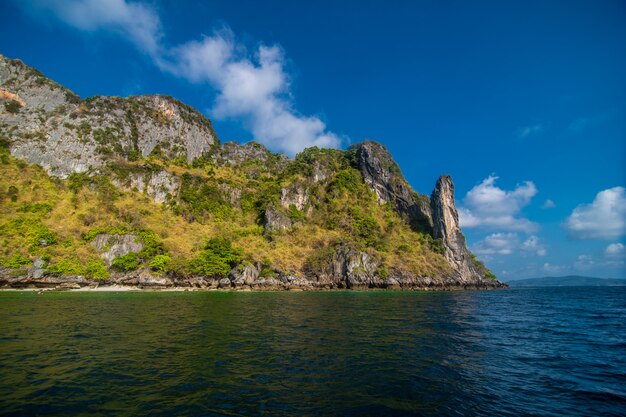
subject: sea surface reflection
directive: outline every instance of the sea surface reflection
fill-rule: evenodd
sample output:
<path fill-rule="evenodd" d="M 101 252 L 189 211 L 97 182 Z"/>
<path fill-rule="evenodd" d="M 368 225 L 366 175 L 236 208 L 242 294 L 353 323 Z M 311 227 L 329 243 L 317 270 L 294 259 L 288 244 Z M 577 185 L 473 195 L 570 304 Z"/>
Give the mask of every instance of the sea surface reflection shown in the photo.
<path fill-rule="evenodd" d="M 85 293 L 62 293 L 0 292 L 0 415 L 146 415 L 208 416 L 215 415 L 381 416 L 386 415 L 626 415 L 626 288 L 562 288 L 558 289 L 521 289 L 486 292 L 381 292 L 243 293 L 214 292 L 194 293 L 155 292 Z"/>

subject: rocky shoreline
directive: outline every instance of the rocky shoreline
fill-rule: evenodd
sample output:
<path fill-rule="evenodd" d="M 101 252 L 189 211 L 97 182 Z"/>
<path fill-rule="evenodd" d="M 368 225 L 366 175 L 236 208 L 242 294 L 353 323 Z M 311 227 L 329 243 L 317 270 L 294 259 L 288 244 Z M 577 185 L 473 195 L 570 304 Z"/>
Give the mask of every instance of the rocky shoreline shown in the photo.
<path fill-rule="evenodd" d="M 508 288 L 508 285 L 496 280 L 485 281 L 480 283 L 460 284 L 452 278 L 448 280 L 433 280 L 427 277 L 413 278 L 399 278 L 375 279 L 368 282 L 355 282 L 348 280 L 337 282 L 318 282 L 299 277 L 287 275 L 254 279 L 232 275 L 228 278 L 217 279 L 202 277 L 175 278 L 155 275 L 146 270 L 123 274 L 115 274 L 105 280 L 88 279 L 82 276 L 58 276 L 48 275 L 36 277 L 26 275 L 14 276 L 3 271 L 0 275 L 0 289 L 36 290 L 40 289 L 57 290 L 108 290 L 112 291 L 129 290 L 168 290 L 191 291 L 213 290 L 234 291 L 299 291 L 342 290 L 417 290 L 421 291 L 432 290 L 442 291 L 455 290 L 483 290 Z"/>

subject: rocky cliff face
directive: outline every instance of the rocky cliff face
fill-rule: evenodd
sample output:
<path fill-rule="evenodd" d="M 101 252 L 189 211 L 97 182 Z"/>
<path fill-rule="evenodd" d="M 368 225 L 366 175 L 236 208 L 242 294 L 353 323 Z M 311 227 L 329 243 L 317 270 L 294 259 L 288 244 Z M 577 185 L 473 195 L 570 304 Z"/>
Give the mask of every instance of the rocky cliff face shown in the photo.
<path fill-rule="evenodd" d="M 483 280 L 487 278 L 485 271 L 476 264 L 466 245 L 465 238 L 459 226 L 459 220 L 454 198 L 454 186 L 451 177 L 447 175 L 443 175 L 439 179 L 433 192 L 430 199 L 433 222 L 433 237 L 441 240 L 444 246 L 444 256 L 458 275 L 460 281 L 464 283 L 469 283 L 477 280 Z"/>
<path fill-rule="evenodd" d="M 25 236 L 41 234 L 54 220 L 68 216 L 82 224 L 71 233 L 63 227 L 44 236 L 64 235 L 68 250 L 38 240 L 27 252 L 36 256 L 36 261 L 0 250 L 0 263 L 23 270 L 23 275 L 0 268 L 0 280 L 15 286 L 34 285 L 66 285 L 69 279 L 42 265 L 42 255 L 58 266 L 77 261 L 78 253 L 91 253 L 109 268 L 115 259 L 129 253 L 143 251 L 140 269 L 124 273 L 102 270 L 100 276 L 110 275 L 109 283 L 150 287 L 254 288 L 277 289 L 302 288 L 493 288 L 501 285 L 468 250 L 458 220 L 451 177 L 442 175 L 430 197 L 413 191 L 385 146 L 369 140 L 352 146 L 346 151 L 307 149 L 293 160 L 273 153 L 255 142 L 220 144 L 209 120 L 193 109 L 167 96 L 113 97 L 93 97 L 85 100 L 19 61 L 0 56 L 0 142 L 15 158 L 41 166 L 49 175 L 63 179 L 74 173 L 87 173 L 90 178 L 61 184 L 58 193 L 71 188 L 71 201 L 56 206 L 41 201 L 41 190 L 22 197 L 24 187 L 37 188 L 29 183 L 0 187 L 0 202 L 6 205 L 7 222 L 0 221 L 0 239 L 16 239 L 2 235 L 13 228 Z M 195 229 L 202 229 L 207 237 L 221 233 L 248 250 L 247 256 L 234 262 L 220 252 L 186 259 L 202 246 Z M 78 251 L 71 249 L 85 244 L 80 237 L 93 226 L 105 230 L 112 225 L 129 232 L 121 235 L 99 234 L 95 241 Z M 86 214 L 97 209 L 87 201 L 81 209 L 79 191 L 86 185 L 99 200 L 100 213 Z M 132 205 L 141 193 L 160 205 L 157 212 L 142 206 L 133 212 Z M 152 235 L 150 251 L 136 241 L 134 231 Z M 124 191 L 130 198 L 116 204 L 119 195 L 111 187 Z M 89 279 L 74 279 L 76 285 L 93 285 Z M 71 274 L 89 270 L 77 265 Z M 36 231 L 18 231 L 25 224 Z M 218 271 L 215 276 L 197 271 Z M 180 226 L 181 216 L 190 226 Z"/>
<path fill-rule="evenodd" d="M 433 223 L 428 196 L 417 194 L 410 186 L 403 176 L 400 169 L 386 148 L 381 144 L 371 141 L 365 141 L 348 148 L 354 154 L 358 168 L 361 172 L 365 181 L 376 194 L 380 203 L 391 203 L 409 222 L 415 230 L 432 234 L 432 227 Z"/>
<path fill-rule="evenodd" d="M 416 193 L 405 180 L 399 168 L 387 150 L 383 145 L 371 141 L 367 141 L 352 146 L 350 150 L 355 153 L 357 165 L 362 174 L 365 181 L 376 194 L 380 203 L 392 203 L 400 213 L 407 218 L 412 227 L 416 230 L 431 234 L 433 238 L 441 240 L 444 248 L 443 254 L 463 284 L 488 279 L 486 269 L 475 261 L 466 244 L 465 238 L 459 226 L 459 221 L 454 198 L 454 186 L 450 176 L 444 175 L 440 177 L 430 197 Z"/>
<path fill-rule="evenodd" d="M 8 59 L 0 54 L 0 93 L 4 104 L 0 134 L 12 138 L 11 153 L 18 158 L 40 165 L 53 175 L 63 178 L 73 172 L 83 172 L 103 166 L 107 162 L 117 158 L 136 159 L 154 154 L 167 156 L 171 158 L 181 157 L 190 162 L 211 150 L 219 142 L 209 120 L 195 110 L 172 98 L 164 96 L 144 96 L 124 98 L 114 97 L 95 97 L 83 100 L 70 91 L 17 60 Z"/>

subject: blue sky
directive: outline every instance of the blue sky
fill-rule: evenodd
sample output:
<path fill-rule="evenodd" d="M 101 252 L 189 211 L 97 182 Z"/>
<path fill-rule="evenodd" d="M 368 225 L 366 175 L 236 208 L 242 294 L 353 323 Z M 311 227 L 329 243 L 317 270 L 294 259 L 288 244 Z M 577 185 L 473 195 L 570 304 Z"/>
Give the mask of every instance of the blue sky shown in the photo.
<path fill-rule="evenodd" d="M 119 0 L 35 1 L 1 0 L 0 53 L 23 60 L 82 96 L 169 93 L 209 115 L 222 141 L 258 139 L 272 149 L 292 154 L 309 145 L 343 147 L 370 137 L 387 145 L 409 181 L 420 193 L 430 193 L 439 174 L 450 173 L 455 181 L 458 205 L 469 245 L 502 279 L 571 274 L 626 277 L 626 4 L 622 1 L 379 1 L 303 2 L 281 1 L 129 1 Z"/>

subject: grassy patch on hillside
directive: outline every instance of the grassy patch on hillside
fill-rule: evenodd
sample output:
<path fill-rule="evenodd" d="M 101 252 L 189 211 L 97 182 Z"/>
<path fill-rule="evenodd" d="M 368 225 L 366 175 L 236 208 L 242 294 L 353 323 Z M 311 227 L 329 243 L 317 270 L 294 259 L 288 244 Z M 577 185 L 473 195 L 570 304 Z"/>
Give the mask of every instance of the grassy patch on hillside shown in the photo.
<path fill-rule="evenodd" d="M 109 275 L 91 241 L 97 233 L 140 233 L 146 248 L 142 252 L 115 259 L 112 271 L 124 271 L 149 267 L 154 273 L 223 276 L 240 261 L 260 262 L 269 276 L 277 269 L 298 274 L 307 259 L 313 258 L 339 242 L 349 243 L 381 260 L 381 277 L 393 270 L 403 270 L 425 275 L 439 275 L 449 268 L 430 236 L 412 231 L 393 209 L 378 202 L 350 161 L 348 155 L 339 151 L 313 148 L 299 155 L 288 169 L 274 175 L 266 168 L 249 163 L 243 170 L 236 166 L 213 166 L 209 161 L 189 166 L 172 165 L 154 156 L 129 162 L 111 163 L 104 175 L 73 174 L 66 180 L 51 178 L 38 166 L 24 164 L 11 157 L 3 146 L 0 152 L 0 263 L 10 267 L 28 266 L 37 258 L 45 259 L 49 274 L 85 275 L 95 279 L 104 279 Z M 298 183 L 308 188 L 311 197 L 306 210 L 299 210 L 294 206 L 281 208 L 294 222 L 293 228 L 268 238 L 263 234 L 262 215 L 266 207 L 280 205 L 281 188 Z M 179 192 L 164 204 L 155 203 L 149 196 L 131 189 L 121 190 L 115 187 L 111 180 L 129 184 L 132 176 L 162 171 L 178 176 L 182 182 Z M 322 169 L 331 174 L 325 181 L 313 182 L 313 169 Z"/>

